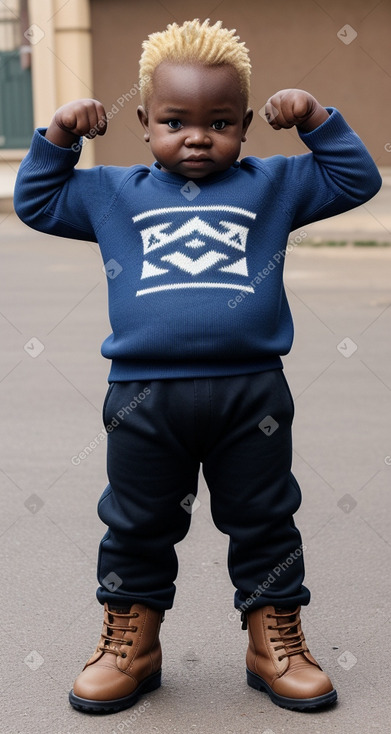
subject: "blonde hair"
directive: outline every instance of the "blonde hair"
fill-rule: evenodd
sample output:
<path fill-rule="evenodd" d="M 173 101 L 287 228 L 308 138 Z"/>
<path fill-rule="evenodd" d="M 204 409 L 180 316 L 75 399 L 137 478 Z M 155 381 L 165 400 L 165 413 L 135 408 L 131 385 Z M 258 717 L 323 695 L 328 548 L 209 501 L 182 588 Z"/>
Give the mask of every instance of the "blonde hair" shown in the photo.
<path fill-rule="evenodd" d="M 209 26 L 209 18 L 201 24 L 199 19 L 184 22 L 181 27 L 176 23 L 168 24 L 166 31 L 151 33 L 142 45 L 143 51 L 140 60 L 140 91 L 142 104 L 145 107 L 153 90 L 153 74 L 158 65 L 164 61 L 180 64 L 199 63 L 206 66 L 230 65 L 237 71 L 246 107 L 249 99 L 251 66 L 248 50 L 243 42 L 239 43 L 239 36 L 235 36 L 235 29 L 229 30 L 222 28 L 222 21 L 217 21 L 213 26 Z"/>

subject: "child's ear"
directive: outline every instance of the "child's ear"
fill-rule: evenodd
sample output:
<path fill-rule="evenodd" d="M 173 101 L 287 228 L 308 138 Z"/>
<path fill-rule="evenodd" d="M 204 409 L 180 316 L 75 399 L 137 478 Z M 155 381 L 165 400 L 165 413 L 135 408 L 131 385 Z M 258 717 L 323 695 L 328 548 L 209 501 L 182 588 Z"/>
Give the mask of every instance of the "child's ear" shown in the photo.
<path fill-rule="evenodd" d="M 253 117 L 253 110 L 249 108 L 246 113 L 243 119 L 242 137 L 241 140 L 242 142 L 246 142 L 246 134 Z"/>
<path fill-rule="evenodd" d="M 144 138 L 147 143 L 149 140 L 149 127 L 148 114 L 144 107 L 140 105 L 139 105 L 137 109 L 137 114 L 140 122 L 145 131 Z"/>

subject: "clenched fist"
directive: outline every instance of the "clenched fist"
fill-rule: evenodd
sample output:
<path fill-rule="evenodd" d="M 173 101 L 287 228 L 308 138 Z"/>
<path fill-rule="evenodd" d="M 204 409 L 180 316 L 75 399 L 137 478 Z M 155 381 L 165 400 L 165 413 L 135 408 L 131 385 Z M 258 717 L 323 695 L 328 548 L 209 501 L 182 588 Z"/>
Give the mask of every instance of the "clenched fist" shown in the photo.
<path fill-rule="evenodd" d="M 105 110 L 101 102 L 93 99 L 79 99 L 71 102 L 59 108 L 56 112 L 46 132 L 46 138 L 55 144 L 61 147 L 70 147 L 81 137 L 93 138 L 98 135 L 104 135 L 107 128 L 107 122 Z"/>
<path fill-rule="evenodd" d="M 285 89 L 278 92 L 269 98 L 265 106 L 265 115 L 270 125 L 276 130 L 283 128 L 287 129 L 297 126 L 301 131 L 306 132 L 312 131 L 328 118 L 329 114 L 312 95 L 303 90 L 295 89 Z"/>

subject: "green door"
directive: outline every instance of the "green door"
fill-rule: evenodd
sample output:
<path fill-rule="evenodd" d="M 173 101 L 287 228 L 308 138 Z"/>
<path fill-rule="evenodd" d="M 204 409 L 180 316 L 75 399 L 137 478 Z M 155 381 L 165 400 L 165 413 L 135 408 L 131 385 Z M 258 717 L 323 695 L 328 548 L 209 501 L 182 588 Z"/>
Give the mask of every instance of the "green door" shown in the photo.
<path fill-rule="evenodd" d="M 13 51 L 0 51 L 0 149 L 25 148 L 29 147 L 33 130 L 31 69 L 21 69 L 19 49 Z"/>

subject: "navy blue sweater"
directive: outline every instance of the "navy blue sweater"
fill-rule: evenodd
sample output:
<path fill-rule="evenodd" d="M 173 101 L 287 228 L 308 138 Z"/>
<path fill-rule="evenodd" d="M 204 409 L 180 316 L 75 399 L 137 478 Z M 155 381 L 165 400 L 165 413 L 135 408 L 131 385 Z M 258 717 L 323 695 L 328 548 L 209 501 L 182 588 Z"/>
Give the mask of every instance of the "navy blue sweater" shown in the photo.
<path fill-rule="evenodd" d="M 17 178 L 14 203 L 17 214 L 26 224 L 42 232 L 99 243 L 107 276 L 112 333 L 102 344 L 102 354 L 113 361 L 108 381 L 215 376 L 250 373 L 283 366 L 280 357 L 290 352 L 293 336 L 293 324 L 283 284 L 284 257 L 290 232 L 318 220 L 349 210 L 369 200 L 382 185 L 378 170 L 364 145 L 335 108 L 328 108 L 330 117 L 313 132 L 299 134 L 311 152 L 292 157 L 276 156 L 265 159 L 246 157 L 223 172 L 190 182 L 181 175 L 163 172 L 158 165 L 123 167 L 99 166 L 88 170 L 74 169 L 80 153 L 54 145 L 44 137 L 45 130 L 35 131 L 30 151 L 22 163 Z"/>

